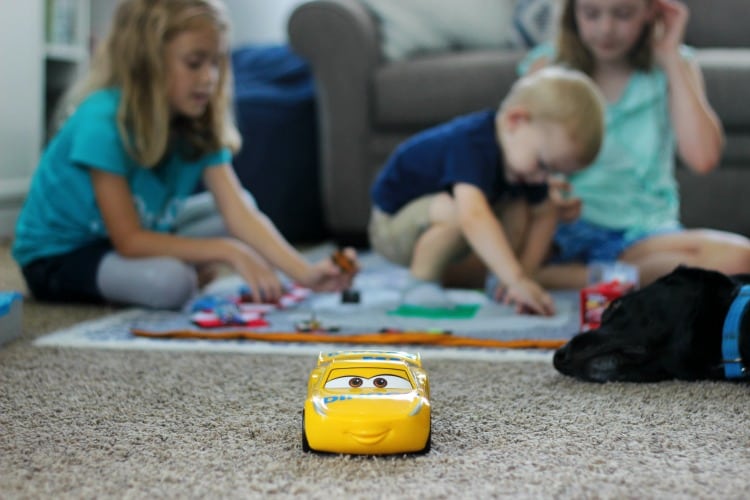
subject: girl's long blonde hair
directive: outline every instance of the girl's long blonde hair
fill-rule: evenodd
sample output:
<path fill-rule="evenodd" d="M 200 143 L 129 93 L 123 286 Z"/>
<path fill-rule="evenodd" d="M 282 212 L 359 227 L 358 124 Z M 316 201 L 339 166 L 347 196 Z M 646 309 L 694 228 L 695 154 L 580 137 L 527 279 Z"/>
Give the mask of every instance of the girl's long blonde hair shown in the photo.
<path fill-rule="evenodd" d="M 210 98 L 205 112 L 199 118 L 171 117 L 166 91 L 167 87 L 164 56 L 166 44 L 181 32 L 207 25 L 214 27 L 221 36 L 228 40 L 229 22 L 223 4 L 218 0 L 123 0 L 117 8 L 108 36 L 97 49 L 86 77 L 73 88 L 67 100 L 69 106 L 75 106 L 91 92 L 104 88 L 115 87 L 121 90 L 122 96 L 117 114 L 118 130 L 127 150 L 138 163 L 147 167 L 154 167 L 165 156 L 172 144 L 179 144 L 184 155 L 193 159 L 227 146 L 234 153 L 240 148 L 241 140 L 235 124 L 232 107 L 232 75 L 228 49 L 220 55 L 218 88 Z"/>
<path fill-rule="evenodd" d="M 591 77 L 594 68 L 594 58 L 589 49 L 583 44 L 579 32 L 575 14 L 577 0 L 565 0 L 560 22 L 560 27 L 557 40 L 557 61 L 571 67 L 582 71 Z M 638 70 L 647 71 L 652 68 L 653 58 L 651 44 L 653 29 L 653 23 L 647 23 L 639 39 L 628 55 L 628 59 L 633 67 Z"/>

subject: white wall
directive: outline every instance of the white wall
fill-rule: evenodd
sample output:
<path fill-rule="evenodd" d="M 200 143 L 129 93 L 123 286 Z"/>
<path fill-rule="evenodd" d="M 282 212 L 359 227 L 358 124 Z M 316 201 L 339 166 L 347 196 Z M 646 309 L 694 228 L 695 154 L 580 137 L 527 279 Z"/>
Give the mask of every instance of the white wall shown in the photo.
<path fill-rule="evenodd" d="M 38 21 L 43 19 L 41 2 L 0 1 L 0 91 L 0 238 L 12 235 L 18 212 L 28 189 L 30 179 L 37 162 L 42 141 L 42 129 L 43 117 L 42 100 L 44 96 L 42 78 L 44 65 L 42 56 L 43 36 L 42 24 Z"/>
<path fill-rule="evenodd" d="M 118 1 L 116 0 L 91 0 L 91 11 L 90 15 L 91 29 L 91 34 L 95 41 L 96 42 L 100 41 L 106 34 L 110 27 L 112 16 L 113 18 Z"/>
<path fill-rule="evenodd" d="M 286 28 L 288 17 L 296 6 L 304 2 L 306 0 L 224 0 L 229 10 L 232 22 L 232 46 L 251 44 L 284 43 L 287 41 Z"/>
<path fill-rule="evenodd" d="M 232 45 L 236 46 L 248 44 L 285 43 L 286 39 L 286 25 L 289 15 L 296 6 L 306 0 L 224 0 L 229 11 L 232 24 Z M 101 39 L 106 33 L 117 2 L 116 0 L 93 0 L 91 16 L 92 32 L 95 38 Z"/>

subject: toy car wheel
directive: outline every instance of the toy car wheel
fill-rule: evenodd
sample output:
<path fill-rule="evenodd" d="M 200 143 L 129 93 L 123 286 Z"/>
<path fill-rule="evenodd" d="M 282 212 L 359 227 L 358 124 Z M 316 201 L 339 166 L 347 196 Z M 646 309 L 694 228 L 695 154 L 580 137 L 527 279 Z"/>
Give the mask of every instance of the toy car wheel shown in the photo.
<path fill-rule="evenodd" d="M 302 427 L 301 431 L 302 439 L 302 448 L 303 452 L 310 452 L 311 450 L 309 443 L 306 436 L 305 427 L 305 420 L 304 411 L 303 409 L 302 416 Z"/>
<path fill-rule="evenodd" d="M 426 454 L 430 452 L 431 448 L 431 428 L 427 438 L 426 443 L 424 448 L 417 453 L 419 454 Z"/>

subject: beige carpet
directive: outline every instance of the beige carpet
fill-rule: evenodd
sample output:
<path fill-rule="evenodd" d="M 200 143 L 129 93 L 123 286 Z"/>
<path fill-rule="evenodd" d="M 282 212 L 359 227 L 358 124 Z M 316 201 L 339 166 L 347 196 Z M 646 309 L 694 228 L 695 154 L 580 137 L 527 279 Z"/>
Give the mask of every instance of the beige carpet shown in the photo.
<path fill-rule="evenodd" d="M 747 498 L 750 463 L 750 386 L 730 383 L 585 384 L 562 377 L 548 363 L 433 360 L 426 364 L 433 391 L 433 449 L 427 456 L 379 458 L 308 455 L 300 450 L 300 420 L 306 380 L 315 359 L 304 356 L 288 356 L 79 350 L 33 347 L 31 341 L 41 334 L 113 311 L 104 307 L 54 306 L 25 301 L 23 338 L 0 348 L 0 498 L 145 498 L 149 497 L 252 498 L 493 498 L 497 497 L 570 498 Z M 24 289 L 5 245 L 0 245 L 0 289 Z"/>

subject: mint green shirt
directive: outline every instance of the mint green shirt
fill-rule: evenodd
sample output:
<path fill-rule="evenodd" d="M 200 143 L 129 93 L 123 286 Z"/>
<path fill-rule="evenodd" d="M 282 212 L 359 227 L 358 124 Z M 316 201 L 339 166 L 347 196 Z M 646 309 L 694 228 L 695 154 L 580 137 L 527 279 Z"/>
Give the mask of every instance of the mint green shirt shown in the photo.
<path fill-rule="evenodd" d="M 618 101 L 606 104 L 606 130 L 603 144 L 598 156 L 590 166 L 570 176 L 574 194 L 583 200 L 582 219 L 610 229 L 624 230 L 626 239 L 636 239 L 655 232 L 680 228 L 678 187 L 675 177 L 675 138 L 670 117 L 667 75 L 659 68 L 647 72 L 637 71 L 631 76 Z M 554 60 L 555 48 L 547 43 L 531 50 L 519 66 L 519 74 L 525 74 L 533 62 L 543 57 Z M 682 51 L 684 56 L 689 56 L 686 46 Z"/>

